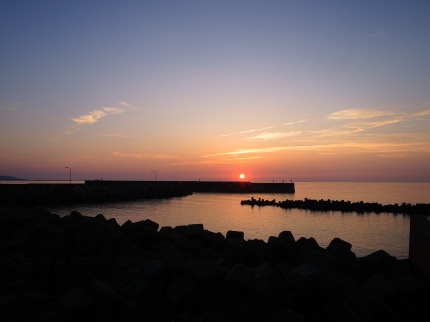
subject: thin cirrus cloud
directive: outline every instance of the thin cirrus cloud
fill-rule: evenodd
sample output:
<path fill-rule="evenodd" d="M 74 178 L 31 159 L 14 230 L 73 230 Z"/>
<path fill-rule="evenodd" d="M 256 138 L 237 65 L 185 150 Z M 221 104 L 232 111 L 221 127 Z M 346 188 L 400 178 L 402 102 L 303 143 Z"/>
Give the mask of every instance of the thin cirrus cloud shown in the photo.
<path fill-rule="evenodd" d="M 108 107 L 104 107 L 100 109 L 95 109 L 87 113 L 77 117 L 71 118 L 74 123 L 73 125 L 66 129 L 62 135 L 56 135 L 57 139 L 63 135 L 70 135 L 79 131 L 80 131 L 82 126 L 89 125 L 96 123 L 101 119 L 105 117 L 123 113 L 129 110 L 135 109 L 135 107 L 123 101 L 119 101 L 118 104 L 123 106 L 121 107 L 114 106 Z"/>
<path fill-rule="evenodd" d="M 338 120 L 347 119 L 365 119 L 378 117 L 385 116 L 389 116 L 395 114 L 391 112 L 390 112 L 368 109 L 349 109 L 347 110 L 343 110 L 336 112 L 333 113 L 327 116 L 328 119 Z"/>
<path fill-rule="evenodd" d="M 261 131 L 271 129 L 281 125 L 274 125 L 270 126 L 261 128 L 246 130 L 238 132 L 236 132 L 220 135 L 220 137 L 242 134 L 248 133 Z M 304 120 L 295 121 L 282 124 L 283 125 L 291 125 L 304 122 L 309 121 L 309 119 L 302 119 Z M 256 139 L 258 139 L 257 136 Z M 280 133 L 282 132 L 277 132 Z"/>
<path fill-rule="evenodd" d="M 295 121 L 282 124 L 285 125 L 293 125 L 293 124 L 305 122 L 311 120 L 309 119 L 302 119 L 304 120 Z"/>
<path fill-rule="evenodd" d="M 362 121 L 353 122 L 342 125 L 341 129 L 325 129 L 320 131 L 316 131 L 318 137 L 336 136 L 343 135 L 348 135 L 391 124 L 399 123 L 412 118 L 421 117 L 430 115 L 430 108 L 427 107 L 415 112 L 400 112 L 396 113 L 384 111 L 367 109 L 355 109 L 338 111 L 327 116 L 326 118 L 333 120 L 364 120 Z"/>
<path fill-rule="evenodd" d="M 119 114 L 125 112 L 125 109 L 124 109 L 120 107 L 103 107 L 102 109 L 98 110 L 93 110 L 86 114 L 75 118 L 70 119 L 75 123 L 82 124 L 92 124 L 97 122 L 102 118 L 111 115 Z"/>
<path fill-rule="evenodd" d="M 223 137 L 228 136 L 241 134 L 253 132 L 269 129 L 276 127 L 274 126 L 271 126 L 262 128 L 248 130 L 237 132 L 231 133 L 220 135 L 220 137 Z"/>
<path fill-rule="evenodd" d="M 411 152 L 424 152 L 428 150 L 428 144 L 424 142 L 406 143 L 393 143 L 389 142 L 385 143 L 376 143 L 359 142 L 355 143 L 343 143 L 321 144 L 294 146 L 281 146 L 264 148 L 248 149 L 244 149 L 228 152 L 224 152 L 205 156 L 205 157 L 224 156 L 241 156 L 249 154 L 264 154 L 287 150 L 294 151 L 305 151 L 307 150 L 317 152 L 321 151 L 325 152 L 329 149 L 340 149 L 346 152 L 358 153 L 357 152 L 363 153 L 365 152 L 376 153 L 388 153 Z"/>
<path fill-rule="evenodd" d="M 99 135 L 102 137 L 109 137 L 120 138 L 124 138 L 129 137 L 128 135 L 121 133 L 107 133 Z"/>
<path fill-rule="evenodd" d="M 150 158 L 153 159 L 171 159 L 176 158 L 175 156 L 167 154 L 146 154 L 132 153 L 112 152 L 111 154 L 114 156 L 126 158 L 148 159 Z"/>
<path fill-rule="evenodd" d="M 283 138 L 296 136 L 301 134 L 303 132 L 299 131 L 294 131 L 296 132 L 265 132 L 255 136 L 246 139 L 253 140 L 263 140 L 263 141 L 280 139 Z"/>

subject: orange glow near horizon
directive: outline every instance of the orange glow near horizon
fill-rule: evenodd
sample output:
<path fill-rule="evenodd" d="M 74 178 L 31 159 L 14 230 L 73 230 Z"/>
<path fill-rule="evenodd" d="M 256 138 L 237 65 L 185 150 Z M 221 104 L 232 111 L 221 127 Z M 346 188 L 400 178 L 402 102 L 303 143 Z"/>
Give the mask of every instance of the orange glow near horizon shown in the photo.
<path fill-rule="evenodd" d="M 245 179 L 245 174 L 241 174 L 239 175 L 240 179 Z"/>

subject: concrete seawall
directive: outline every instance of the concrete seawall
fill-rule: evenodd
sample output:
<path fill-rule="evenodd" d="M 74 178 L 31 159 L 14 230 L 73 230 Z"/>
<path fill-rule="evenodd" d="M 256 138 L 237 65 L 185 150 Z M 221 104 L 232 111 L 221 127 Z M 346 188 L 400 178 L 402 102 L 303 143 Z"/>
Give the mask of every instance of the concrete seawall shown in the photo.
<path fill-rule="evenodd" d="M 180 197 L 188 195 L 192 192 L 177 185 L 164 184 L 162 183 L 155 185 L 132 185 L 130 184 L 116 185 L 108 184 L 14 184 L 0 185 L 0 205 L 29 206 L 48 206 L 64 204 L 72 204 L 102 202 L 122 201 L 155 198 L 161 198 Z"/>
<path fill-rule="evenodd" d="M 414 268 L 417 274 L 421 276 L 425 279 L 430 282 L 430 221 L 426 217 L 418 215 L 412 215 L 410 219 L 410 230 L 409 253 L 409 257 L 413 264 L 414 264 Z"/>
<path fill-rule="evenodd" d="M 243 193 L 294 193 L 294 183 L 266 183 L 232 182 L 188 181 L 123 181 L 92 180 L 84 182 L 86 184 L 20 184 L 0 185 L 0 205 L 19 205 L 24 206 L 62 204 L 71 204 L 101 202 L 133 200 L 152 198 L 164 198 L 185 196 L 195 192 Z"/>
<path fill-rule="evenodd" d="M 295 183 L 256 183 L 236 181 L 227 182 L 207 181 L 110 181 L 88 180 L 84 182 L 87 185 L 101 185 L 124 186 L 156 186 L 161 184 L 181 187 L 192 192 L 215 192 L 238 193 L 295 193 Z"/>

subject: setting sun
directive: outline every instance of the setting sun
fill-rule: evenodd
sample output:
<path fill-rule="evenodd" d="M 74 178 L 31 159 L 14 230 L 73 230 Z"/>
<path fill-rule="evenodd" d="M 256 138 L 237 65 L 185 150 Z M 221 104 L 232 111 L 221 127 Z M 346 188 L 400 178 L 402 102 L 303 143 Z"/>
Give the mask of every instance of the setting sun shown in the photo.
<path fill-rule="evenodd" d="M 245 177 L 245 174 L 241 174 L 238 176 L 242 179 L 246 178 Z"/>

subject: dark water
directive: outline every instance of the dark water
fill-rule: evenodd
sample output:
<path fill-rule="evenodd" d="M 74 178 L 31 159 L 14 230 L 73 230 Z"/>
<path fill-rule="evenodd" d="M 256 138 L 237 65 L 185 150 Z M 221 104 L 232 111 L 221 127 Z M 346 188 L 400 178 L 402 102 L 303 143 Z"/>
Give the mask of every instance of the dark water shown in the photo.
<path fill-rule="evenodd" d="M 229 230 L 244 231 L 246 239 L 262 239 L 266 241 L 272 235 L 277 236 L 282 230 L 291 230 L 296 239 L 303 237 L 314 237 L 322 247 L 326 247 L 333 238 L 338 237 L 350 242 L 357 256 L 364 256 L 381 248 L 397 258 L 406 258 L 408 254 L 409 232 L 409 219 L 408 215 L 379 214 L 371 213 L 365 214 L 334 212 L 315 212 L 294 209 L 289 210 L 272 207 L 260 207 L 241 206 L 240 201 L 251 197 L 280 200 L 291 199 L 323 199 L 377 202 L 382 204 L 407 203 L 430 203 L 430 183 L 296 183 L 296 194 L 248 194 L 196 193 L 188 197 L 157 200 L 147 200 L 136 202 L 126 202 L 51 209 L 55 214 L 66 215 L 73 210 L 79 210 L 83 215 L 94 216 L 101 213 L 108 218 L 115 218 L 121 224 L 127 220 L 136 221 L 148 218 L 157 222 L 162 226 L 173 226 L 197 223 L 203 223 L 206 229 L 224 234 Z"/>

